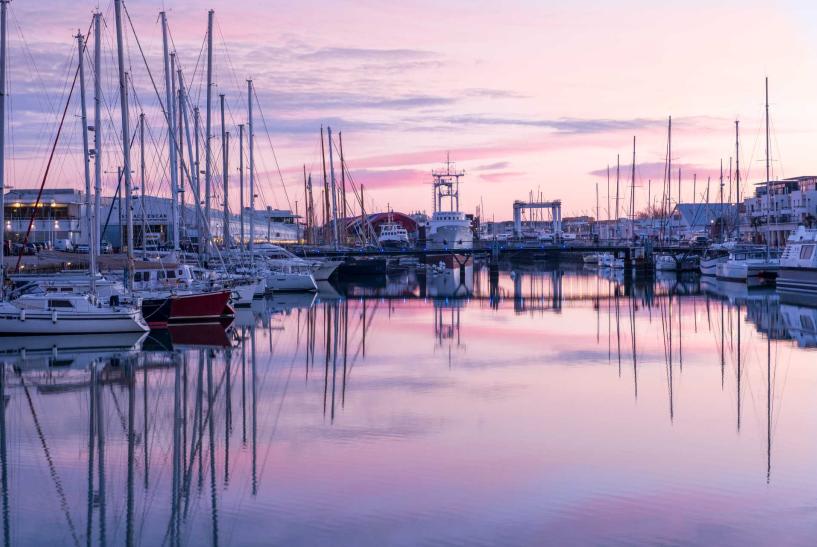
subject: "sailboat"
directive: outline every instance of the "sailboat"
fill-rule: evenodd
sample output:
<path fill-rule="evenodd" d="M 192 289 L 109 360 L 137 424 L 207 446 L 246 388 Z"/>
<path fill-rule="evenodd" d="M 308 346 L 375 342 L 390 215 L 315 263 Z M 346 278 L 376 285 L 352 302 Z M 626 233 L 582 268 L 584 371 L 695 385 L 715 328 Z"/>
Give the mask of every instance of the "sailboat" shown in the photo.
<path fill-rule="evenodd" d="M 148 328 L 138 307 L 125 302 L 118 294 L 111 294 L 107 300 L 98 297 L 95 290 L 96 266 L 94 244 L 89 246 L 89 268 L 90 292 L 85 294 L 55 294 L 51 293 L 25 294 L 13 300 L 0 302 L 0 335 L 47 335 L 146 332 Z M 82 135 L 84 148 L 86 195 L 86 206 L 90 205 L 90 161 L 88 141 L 88 128 L 85 103 L 84 68 L 84 40 L 80 33 L 77 38 L 79 54 L 78 74 L 80 90 Z M 6 20 L 7 3 L 0 3 L 0 20 L 2 51 L 6 51 Z M 0 165 L 0 210 L 4 209 L 4 170 Z M 92 219 L 97 217 L 86 215 L 89 239 L 93 243 L 95 237 Z M 5 128 L 0 126 L 0 156 L 5 154 Z M 0 63 L 0 82 L 5 82 L 6 72 L 6 58 L 1 58 Z M 5 95 L 0 94 L 0 111 L 5 109 Z M 4 271 L 0 276 L 0 297 L 4 286 Z M 3 233 L 0 229 L 0 249 L 3 249 Z M 0 265 L 3 258 L 0 250 Z"/>
<path fill-rule="evenodd" d="M 767 235 L 765 249 L 760 250 L 754 249 L 737 249 L 730 253 L 728 259 L 717 267 L 717 279 L 742 282 L 754 286 L 774 283 L 780 268 L 779 252 L 771 250 L 769 246 L 769 237 Z M 766 188 L 767 210 L 766 220 L 768 227 L 770 219 L 772 199 L 770 173 L 770 154 L 768 78 L 765 79 L 765 129 L 766 151 Z M 738 126 L 736 121 L 736 136 L 737 134 Z"/>

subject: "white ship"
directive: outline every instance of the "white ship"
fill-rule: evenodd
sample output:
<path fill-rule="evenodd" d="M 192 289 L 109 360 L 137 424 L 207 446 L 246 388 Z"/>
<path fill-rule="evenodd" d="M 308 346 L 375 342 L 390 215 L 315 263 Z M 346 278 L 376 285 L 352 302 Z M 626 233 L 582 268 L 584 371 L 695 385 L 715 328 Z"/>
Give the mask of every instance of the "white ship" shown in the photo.
<path fill-rule="evenodd" d="M 447 160 L 445 169 L 432 171 L 434 198 L 434 207 L 432 217 L 426 225 L 426 245 L 427 249 L 444 250 L 471 249 L 473 245 L 473 238 L 472 223 L 463 212 L 459 211 L 459 190 L 460 178 L 464 176 L 464 171 L 452 170 L 452 163 Z M 444 198 L 448 198 L 448 210 L 444 209 Z"/>
<path fill-rule="evenodd" d="M 408 231 L 400 224 L 394 221 L 391 213 L 389 213 L 388 221 L 380 226 L 380 233 L 378 237 L 378 244 L 380 247 L 389 248 L 403 249 L 410 246 Z"/>

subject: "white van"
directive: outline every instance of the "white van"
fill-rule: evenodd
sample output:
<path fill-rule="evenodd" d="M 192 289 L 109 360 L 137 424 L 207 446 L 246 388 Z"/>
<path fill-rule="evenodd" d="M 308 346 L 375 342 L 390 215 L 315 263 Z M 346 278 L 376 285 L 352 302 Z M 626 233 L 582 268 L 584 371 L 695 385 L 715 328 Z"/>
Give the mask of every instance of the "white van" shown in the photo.
<path fill-rule="evenodd" d="M 54 241 L 54 250 L 58 251 L 69 252 L 73 252 L 73 245 L 69 239 L 58 239 Z"/>

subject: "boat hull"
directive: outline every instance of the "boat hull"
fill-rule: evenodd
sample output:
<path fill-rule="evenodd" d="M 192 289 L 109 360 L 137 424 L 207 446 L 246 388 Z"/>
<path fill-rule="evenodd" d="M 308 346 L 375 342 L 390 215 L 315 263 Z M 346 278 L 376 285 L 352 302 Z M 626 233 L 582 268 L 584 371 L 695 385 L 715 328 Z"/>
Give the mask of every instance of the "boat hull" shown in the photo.
<path fill-rule="evenodd" d="M 310 292 L 317 291 L 317 286 L 312 275 L 301 273 L 277 272 L 270 272 L 265 278 L 267 289 L 273 292 Z"/>
<path fill-rule="evenodd" d="M 13 307 L 4 307 L 0 312 L 0 335 L 45 335 L 52 336 L 68 334 L 106 334 L 144 332 L 149 329 L 142 319 L 139 311 L 135 310 L 116 312 L 116 311 L 71 315 L 67 314 L 61 315 L 58 311 L 36 310 L 25 310 L 24 314 L 19 310 Z"/>
<path fill-rule="evenodd" d="M 151 329 L 157 329 L 166 327 L 169 321 L 171 313 L 172 302 L 171 298 L 144 298 L 141 305 L 142 315 L 145 321 Z"/>
<path fill-rule="evenodd" d="M 428 237 L 426 245 L 428 249 L 446 250 L 455 249 L 471 249 L 473 246 L 473 234 L 468 226 L 460 226 L 450 225 L 437 227 L 433 234 Z"/>
<path fill-rule="evenodd" d="M 190 323 L 219 321 L 228 305 L 230 290 L 202 293 L 197 293 L 186 295 L 173 295 L 171 299 L 171 311 L 169 323 Z"/>

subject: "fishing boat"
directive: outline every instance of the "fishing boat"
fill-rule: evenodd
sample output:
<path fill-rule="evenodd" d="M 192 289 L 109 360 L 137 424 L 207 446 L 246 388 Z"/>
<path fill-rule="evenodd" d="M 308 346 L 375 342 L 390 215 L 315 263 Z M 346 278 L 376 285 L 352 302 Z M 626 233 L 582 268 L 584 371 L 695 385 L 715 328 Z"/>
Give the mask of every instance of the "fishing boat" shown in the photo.
<path fill-rule="evenodd" d="M 410 247 L 408 232 L 401 224 L 394 222 L 390 212 L 388 221 L 380 226 L 380 233 L 377 240 L 380 247 L 391 249 L 404 249 Z"/>

